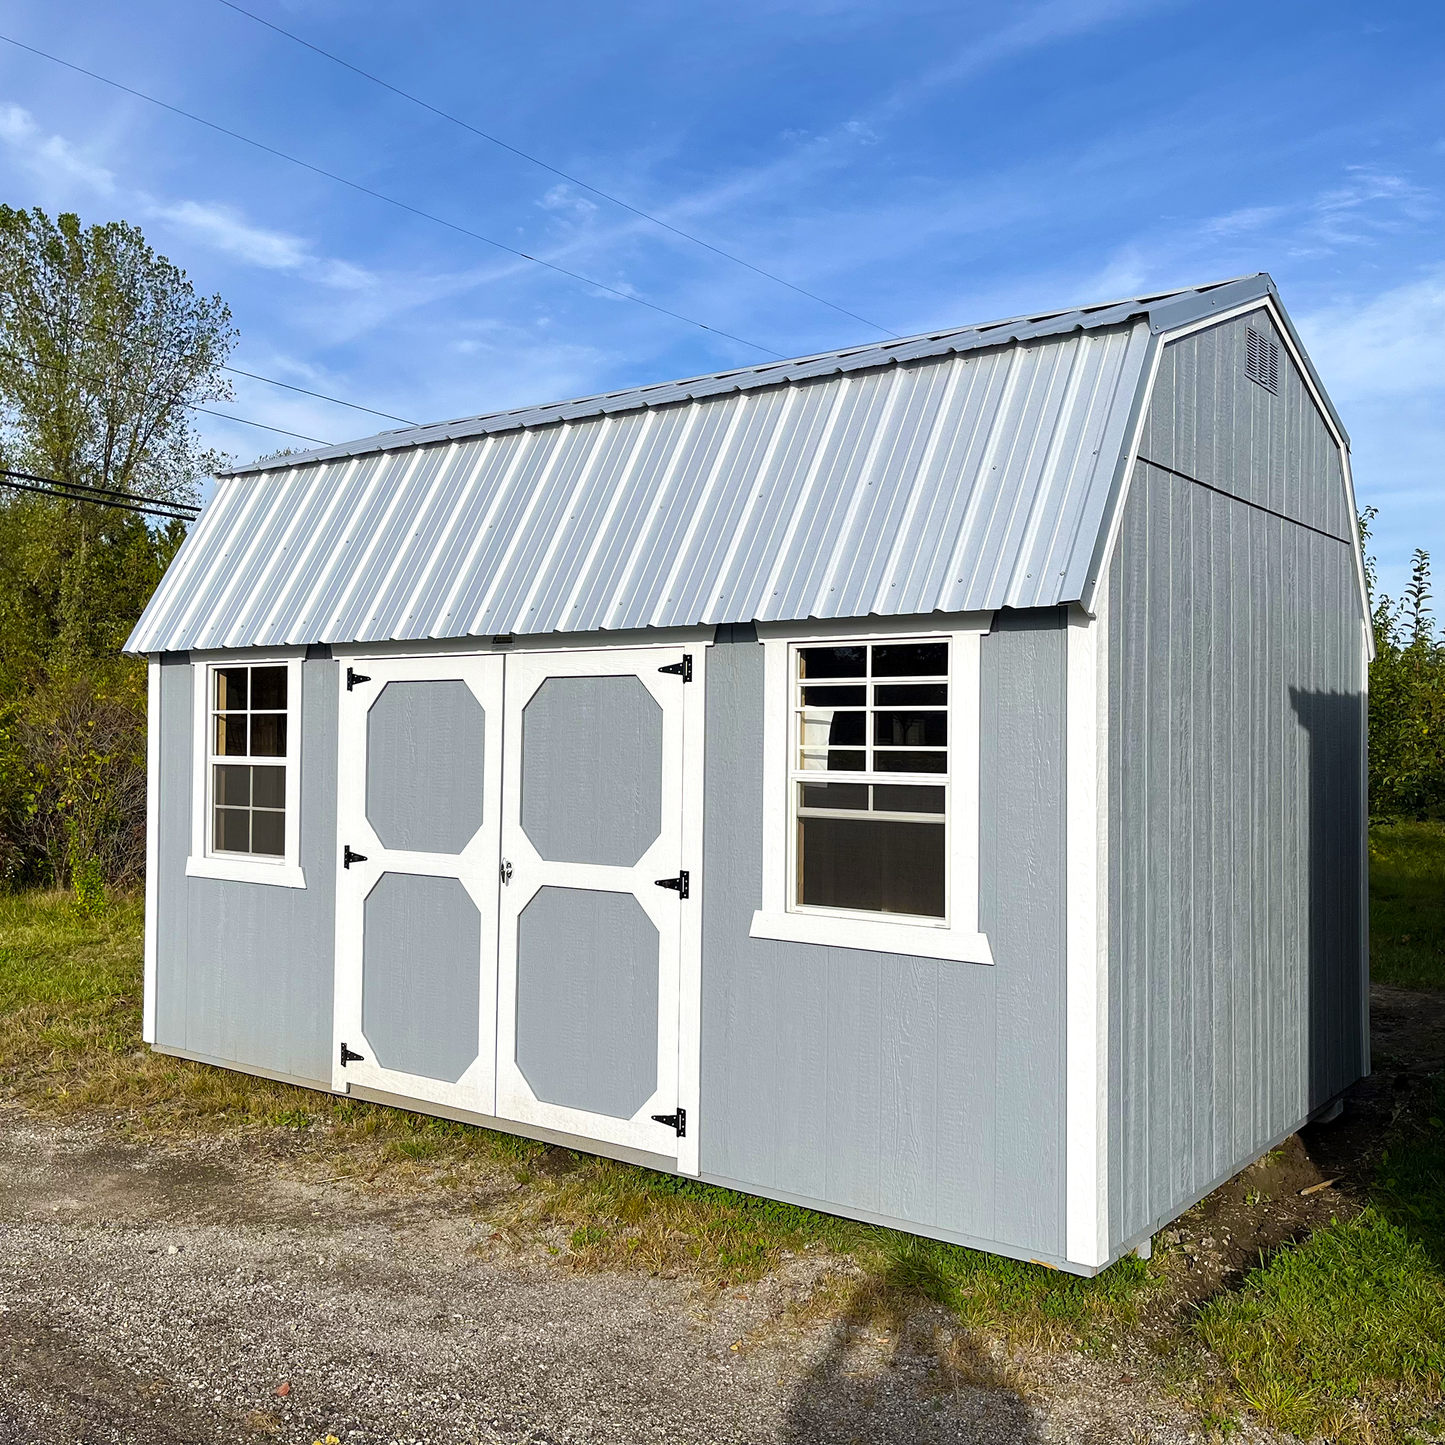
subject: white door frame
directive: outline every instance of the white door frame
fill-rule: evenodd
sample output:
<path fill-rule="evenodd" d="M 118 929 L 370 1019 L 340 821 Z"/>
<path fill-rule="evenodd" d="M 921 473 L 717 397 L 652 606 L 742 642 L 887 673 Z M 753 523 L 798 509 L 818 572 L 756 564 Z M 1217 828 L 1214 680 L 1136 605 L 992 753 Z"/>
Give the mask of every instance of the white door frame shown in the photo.
<path fill-rule="evenodd" d="M 514 866 L 499 909 L 496 1116 L 677 1159 L 679 1172 L 697 1174 L 701 958 L 704 647 L 670 647 L 515 650 L 507 658 L 501 855 Z M 515 1061 L 516 979 L 516 922 L 527 902 L 547 884 L 633 894 L 659 932 L 659 1021 L 657 1090 L 630 1120 L 622 1120 L 536 1100 Z M 636 676 L 663 709 L 662 830 L 632 868 L 541 860 L 521 826 L 521 715 L 524 707 L 547 676 Z M 681 869 L 689 873 L 689 897 L 655 886 L 655 878 L 676 876 Z M 653 1121 L 652 1114 L 673 1114 L 679 1106 L 687 1112 L 683 1135 Z M 682 661 L 690 657 L 690 676 L 657 670 Z"/>
<path fill-rule="evenodd" d="M 496 963 L 499 844 L 503 758 L 503 658 L 497 655 L 377 657 L 358 658 L 336 653 L 339 670 L 335 985 L 332 1067 L 333 1089 L 345 1093 L 350 1085 L 360 1085 L 409 1098 L 489 1115 L 495 1113 Z M 385 871 L 456 879 L 462 883 L 480 913 L 478 1057 L 455 1083 L 381 1068 L 362 1030 L 362 955 L 365 899 Z M 465 682 L 485 711 L 482 824 L 459 855 L 385 849 L 366 815 L 367 721 L 370 709 L 390 681 L 451 681 Z M 342 1044 L 365 1057 L 341 1063 Z M 367 679 L 347 688 L 348 671 L 365 674 Z M 345 866 L 347 846 L 366 860 Z"/>

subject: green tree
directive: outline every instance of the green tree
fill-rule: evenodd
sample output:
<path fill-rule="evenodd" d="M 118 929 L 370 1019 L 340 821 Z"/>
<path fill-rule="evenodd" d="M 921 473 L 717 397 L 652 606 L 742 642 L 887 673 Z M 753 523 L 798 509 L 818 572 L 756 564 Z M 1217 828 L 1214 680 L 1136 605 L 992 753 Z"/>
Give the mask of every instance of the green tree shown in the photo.
<path fill-rule="evenodd" d="M 1370 668 L 1368 734 L 1371 813 L 1377 816 L 1425 817 L 1445 813 L 1445 639 L 1437 633 L 1433 619 L 1430 556 L 1418 548 L 1413 557 L 1411 579 L 1399 603 L 1377 590 L 1377 568 L 1369 551 L 1370 525 L 1377 512 L 1372 507 L 1361 515 L 1360 528 L 1371 600 L 1376 657 Z"/>
<path fill-rule="evenodd" d="M 185 534 L 179 522 L 152 528 L 140 515 L 81 500 L 0 489 L 0 880 L 90 878 L 100 869 L 113 881 L 135 877 L 143 834 L 144 676 L 141 666 L 119 656 L 120 647 Z M 199 481 L 225 460 L 202 446 L 193 424 L 193 406 L 231 396 L 223 369 L 236 336 L 222 298 L 199 295 L 183 271 L 153 251 L 138 228 L 120 221 L 84 227 L 75 214 L 56 217 L 0 205 L 0 465 L 88 489 L 125 491 L 168 502 L 196 501 Z"/>

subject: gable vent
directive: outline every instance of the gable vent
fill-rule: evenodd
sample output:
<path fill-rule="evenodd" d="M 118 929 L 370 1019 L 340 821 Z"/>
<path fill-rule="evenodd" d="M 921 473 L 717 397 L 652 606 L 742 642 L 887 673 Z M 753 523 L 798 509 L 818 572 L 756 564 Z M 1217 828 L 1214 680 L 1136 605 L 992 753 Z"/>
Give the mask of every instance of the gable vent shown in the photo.
<path fill-rule="evenodd" d="M 1250 326 L 1246 333 L 1246 375 L 1273 393 L 1278 392 L 1278 343 L 1264 337 Z"/>

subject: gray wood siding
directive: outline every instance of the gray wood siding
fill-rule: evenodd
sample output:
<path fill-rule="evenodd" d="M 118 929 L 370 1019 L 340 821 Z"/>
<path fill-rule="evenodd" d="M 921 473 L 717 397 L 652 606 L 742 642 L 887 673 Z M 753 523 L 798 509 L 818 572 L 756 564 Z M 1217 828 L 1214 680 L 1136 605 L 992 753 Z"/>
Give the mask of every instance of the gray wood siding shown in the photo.
<path fill-rule="evenodd" d="M 1362 639 L 1352 553 L 1347 544 L 1141 462 L 1137 467 L 1108 581 L 1110 836 L 1110 1214 L 1115 1248 L 1168 1219 L 1367 1071 L 1367 963 L 1362 945 L 1364 694 Z M 1302 490 L 1317 522 L 1332 512 L 1322 495 L 1337 485 L 1328 473 Z"/>
<path fill-rule="evenodd" d="M 982 901 L 995 967 L 748 938 L 751 915 L 761 902 L 763 648 L 743 641 L 713 647 L 708 662 L 700 1151 L 704 1176 L 1026 1256 L 1060 1260 L 1064 1252 L 1064 1105 L 1063 784 L 1065 635 L 1061 610 L 1016 615 L 983 643 Z"/>
<path fill-rule="evenodd" d="M 263 1068 L 329 1086 L 331 1070 L 336 850 L 336 773 L 337 665 L 327 659 L 304 663 L 301 727 L 302 796 L 300 861 L 308 882 L 305 890 L 186 877 L 191 827 L 193 670 L 185 654 L 167 654 L 163 662 L 161 696 L 161 759 L 156 1021 L 156 1043 L 230 1062 Z"/>
<path fill-rule="evenodd" d="M 1140 446 L 1141 458 L 1336 537 L 1349 539 L 1353 523 L 1347 503 L 1338 448 L 1267 313 L 1261 309 L 1168 343 L 1162 357 Z M 1278 395 L 1252 380 L 1245 373 L 1245 333 L 1250 326 L 1279 345 Z"/>

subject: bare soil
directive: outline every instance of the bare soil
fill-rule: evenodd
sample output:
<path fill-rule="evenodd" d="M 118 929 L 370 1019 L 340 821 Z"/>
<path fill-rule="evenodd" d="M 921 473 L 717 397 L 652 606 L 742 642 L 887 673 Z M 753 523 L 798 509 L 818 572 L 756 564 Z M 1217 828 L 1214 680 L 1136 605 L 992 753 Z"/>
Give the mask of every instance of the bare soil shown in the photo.
<path fill-rule="evenodd" d="M 1230 1284 L 1270 1249 L 1359 1208 L 1388 1124 L 1445 1059 L 1445 995 L 1374 988 L 1375 1074 L 1352 1089 L 1341 1120 L 1308 1128 L 1211 1195 L 1155 1242 L 1165 1282 L 1137 1346 L 1095 1356 L 1002 1349 L 923 1303 L 885 1328 L 867 1305 L 867 1284 L 848 1262 L 808 1251 L 759 1283 L 726 1290 L 639 1273 L 589 1273 L 571 1267 L 564 1239 L 516 1238 L 494 1227 L 495 1205 L 513 1185 L 505 1168 L 462 1189 L 332 1179 L 321 1154 L 284 1132 L 144 1143 L 120 1120 L 42 1121 L 14 1105 L 0 1105 L 0 1445 L 159 1445 L 163 1442 L 536 1442 L 908 1442 L 1170 1442 L 1208 1439 L 1196 1413 L 1164 1388 L 1147 1339 L 1177 1333 L 1184 1307 Z M 1234 1440 L 1274 1438 L 1245 1425 Z"/>

